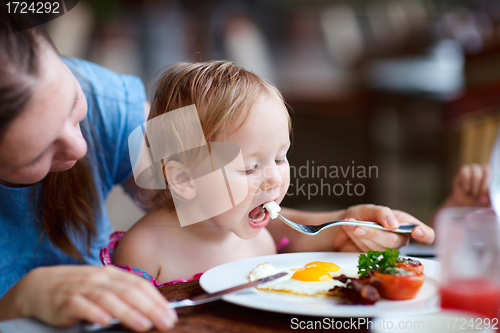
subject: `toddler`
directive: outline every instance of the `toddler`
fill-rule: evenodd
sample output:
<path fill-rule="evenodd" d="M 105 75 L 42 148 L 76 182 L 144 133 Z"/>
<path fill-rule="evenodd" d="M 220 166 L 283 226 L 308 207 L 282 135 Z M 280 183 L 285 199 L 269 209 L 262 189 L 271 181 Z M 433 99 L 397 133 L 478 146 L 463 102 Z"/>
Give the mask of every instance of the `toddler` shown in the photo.
<path fill-rule="evenodd" d="M 239 170 L 227 171 L 229 177 L 234 183 L 243 182 L 248 186 L 248 193 L 242 201 L 227 211 L 198 223 L 181 226 L 173 202 L 173 197 L 189 206 L 197 191 L 208 190 L 189 182 L 189 171 L 208 156 L 201 156 L 198 161 L 193 156 L 163 161 L 164 180 L 170 179 L 168 189 L 155 191 L 153 198 L 154 207 L 125 234 L 113 251 L 113 264 L 127 266 L 160 285 L 172 280 L 189 279 L 217 265 L 231 261 L 255 256 L 275 254 L 277 250 L 273 239 L 265 227 L 270 219 L 270 214 L 261 206 L 271 200 L 279 204 L 287 191 L 290 182 L 289 167 L 286 156 L 290 145 L 290 118 L 280 93 L 276 88 L 256 75 L 228 62 L 218 62 L 190 64 L 183 63 L 173 66 L 160 77 L 149 117 L 151 119 L 180 108 L 195 104 L 206 142 L 232 142 L 240 147 L 244 163 Z"/>
<path fill-rule="evenodd" d="M 491 179 L 491 169 L 489 164 L 480 165 L 478 164 L 466 164 L 461 167 L 454 177 L 452 185 L 452 189 L 450 194 L 432 216 L 428 222 L 429 225 L 434 225 L 437 214 L 439 209 L 447 207 L 474 206 L 477 207 L 487 207 L 491 206 L 489 194 L 489 186 Z"/>

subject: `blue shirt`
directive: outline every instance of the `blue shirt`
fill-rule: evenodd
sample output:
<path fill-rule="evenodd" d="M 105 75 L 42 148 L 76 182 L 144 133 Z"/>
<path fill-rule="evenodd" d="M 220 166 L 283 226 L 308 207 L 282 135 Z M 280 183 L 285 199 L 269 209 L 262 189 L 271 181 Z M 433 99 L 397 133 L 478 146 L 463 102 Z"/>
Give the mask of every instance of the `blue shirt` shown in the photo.
<path fill-rule="evenodd" d="M 104 204 L 105 200 L 113 185 L 121 183 L 130 177 L 132 172 L 128 149 L 128 136 L 132 130 L 144 123 L 144 105 L 146 98 L 143 84 L 139 78 L 127 75 L 120 75 L 97 65 L 79 59 L 62 59 L 78 79 L 88 102 L 87 126 L 93 135 L 86 134 L 82 124 L 82 129 L 88 144 L 88 153 L 94 163 L 93 172 L 97 190 L 100 196 L 102 214 L 97 219 L 98 234 L 92 243 L 88 255 L 85 242 L 72 239 L 75 245 L 83 256 L 85 264 L 100 265 L 99 252 L 102 247 L 107 246 L 112 228 Z M 36 221 L 33 209 L 33 186 L 11 188 L 0 185 L 0 298 L 4 295 L 13 285 L 32 269 L 41 266 L 68 264 L 79 264 L 76 260 L 62 252 L 51 243 L 46 234 L 42 234 L 42 224 Z M 38 186 L 36 195 L 39 196 L 41 186 Z"/>

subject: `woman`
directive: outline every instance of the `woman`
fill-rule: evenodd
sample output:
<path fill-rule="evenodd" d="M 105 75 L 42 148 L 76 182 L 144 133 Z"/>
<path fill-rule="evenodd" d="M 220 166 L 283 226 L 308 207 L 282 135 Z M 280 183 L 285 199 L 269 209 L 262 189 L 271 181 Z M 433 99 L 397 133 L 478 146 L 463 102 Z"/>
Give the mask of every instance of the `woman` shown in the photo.
<path fill-rule="evenodd" d="M 63 63 L 47 36 L 39 28 L 12 34 L 4 8 L 0 6 L 0 244 L 0 320 L 24 316 L 36 317 L 53 325 L 69 326 L 80 320 L 105 324 L 114 316 L 137 331 L 145 331 L 154 326 L 162 330 L 172 327 L 177 317 L 164 298 L 142 278 L 116 269 L 88 266 L 74 266 L 79 263 L 100 265 L 98 255 L 100 248 L 107 243 L 111 227 L 104 210 L 103 201 L 114 183 L 123 183 L 127 187 L 131 171 L 126 142 L 129 132 L 143 122 L 145 97 L 143 84 L 136 78 L 118 75 L 88 63 L 74 60 Z"/>
<path fill-rule="evenodd" d="M 48 37 L 37 28 L 13 34 L 10 29 L 4 6 L 0 6 L 0 277 L 0 320 L 31 316 L 56 326 L 70 326 L 81 320 L 106 324 L 113 316 L 136 331 L 146 331 L 153 326 L 161 330 L 171 328 L 178 317 L 162 296 L 142 278 L 113 268 L 96 267 L 99 249 L 106 245 L 111 228 L 103 203 L 113 184 L 122 184 L 133 196 L 137 191 L 133 178 L 127 148 L 128 133 L 144 122 L 145 93 L 143 85 L 137 78 L 116 74 L 94 64 L 74 59 L 61 59 Z M 315 224 L 339 217 L 374 220 L 391 229 L 396 229 L 401 220 L 422 224 L 411 234 L 419 241 L 430 244 L 434 238 L 434 231 L 407 214 L 372 205 L 362 205 L 338 212 L 312 213 L 284 210 L 284 214 L 294 221 Z M 358 228 L 332 228 L 343 232 L 326 231 L 321 234 L 325 249 L 352 251 L 402 246 L 408 241 L 406 237 L 390 233 Z M 291 245 L 307 249 L 307 239 L 280 223 L 273 223 L 270 227 L 274 237 L 289 236 Z"/>

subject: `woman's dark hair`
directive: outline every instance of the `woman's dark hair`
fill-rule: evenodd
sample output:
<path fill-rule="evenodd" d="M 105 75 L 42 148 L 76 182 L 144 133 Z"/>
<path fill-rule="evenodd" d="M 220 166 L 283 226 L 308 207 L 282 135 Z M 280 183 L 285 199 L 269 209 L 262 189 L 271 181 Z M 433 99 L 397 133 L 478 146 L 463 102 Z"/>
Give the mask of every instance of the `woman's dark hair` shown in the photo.
<path fill-rule="evenodd" d="M 99 199 L 89 161 L 87 156 L 76 162 L 74 167 L 69 170 L 62 172 L 49 173 L 38 186 L 42 186 L 41 195 L 35 205 L 37 214 L 36 218 L 43 224 L 43 231 L 54 245 L 67 254 L 81 262 L 83 257 L 72 241 L 72 237 L 85 239 L 89 252 L 91 241 L 97 235 L 96 218 L 100 212 Z M 57 51 L 50 38 L 42 29 L 38 27 L 13 33 L 10 26 L 5 5 L 0 4 L 0 143 L 3 138 L 10 124 L 25 110 L 29 103 L 39 76 L 40 62 L 40 55 L 43 47 L 50 47 Z"/>

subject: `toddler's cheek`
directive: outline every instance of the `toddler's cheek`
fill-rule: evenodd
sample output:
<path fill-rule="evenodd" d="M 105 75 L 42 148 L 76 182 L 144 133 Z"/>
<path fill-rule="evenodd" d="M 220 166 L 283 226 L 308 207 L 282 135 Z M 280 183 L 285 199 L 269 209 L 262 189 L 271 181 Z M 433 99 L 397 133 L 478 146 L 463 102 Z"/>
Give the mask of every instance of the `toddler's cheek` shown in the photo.
<path fill-rule="evenodd" d="M 284 186 L 283 186 L 280 196 L 280 201 L 284 199 L 283 198 L 287 195 L 290 185 L 289 183 Z"/>
<path fill-rule="evenodd" d="M 284 178 L 281 193 L 281 200 L 286 195 L 289 189 L 290 185 L 290 178 L 289 171 L 288 173 Z"/>

